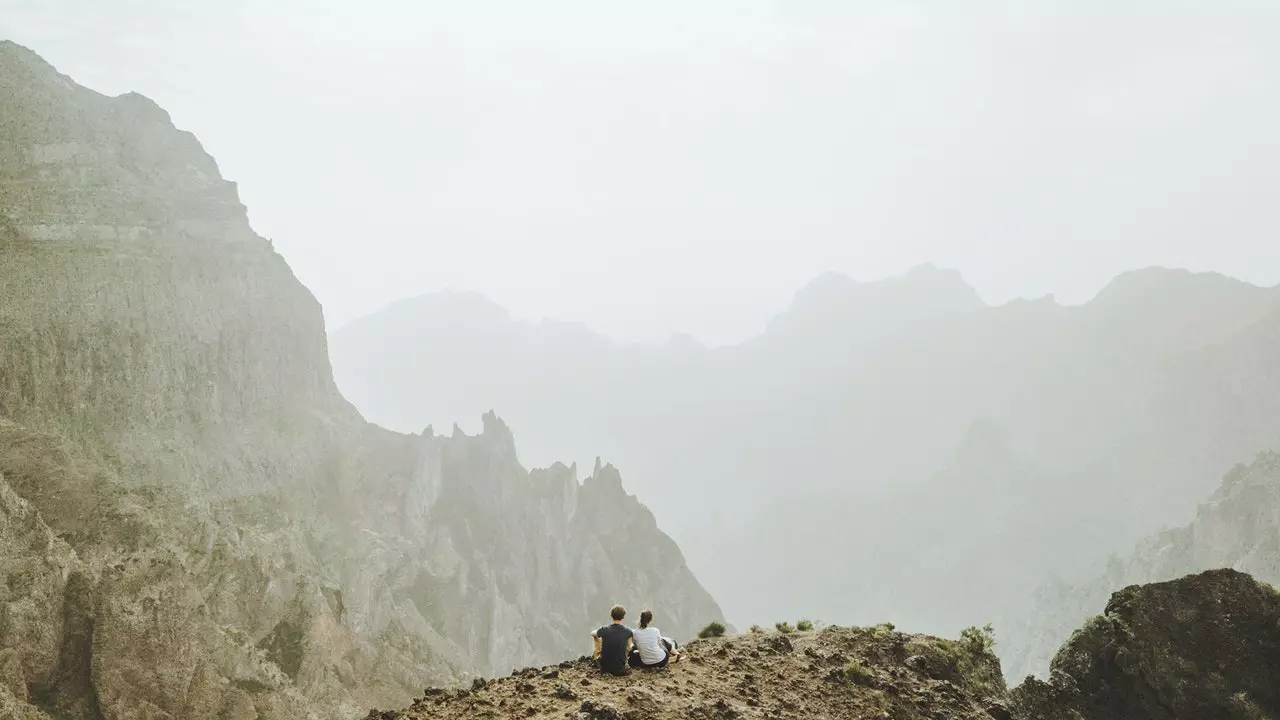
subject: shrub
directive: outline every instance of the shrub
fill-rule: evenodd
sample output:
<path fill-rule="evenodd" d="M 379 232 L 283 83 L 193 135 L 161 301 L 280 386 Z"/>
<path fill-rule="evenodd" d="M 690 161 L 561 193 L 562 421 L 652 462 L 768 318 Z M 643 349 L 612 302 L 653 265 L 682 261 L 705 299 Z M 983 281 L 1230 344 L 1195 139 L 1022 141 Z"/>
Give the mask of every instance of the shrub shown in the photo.
<path fill-rule="evenodd" d="M 784 634 L 788 634 L 794 632 L 793 626 L 787 622 L 784 621 L 775 623 L 775 627 L 777 631 Z"/>
<path fill-rule="evenodd" d="M 725 625 L 717 621 L 713 621 L 699 631 L 698 636 L 700 638 L 722 637 L 726 631 Z"/>
<path fill-rule="evenodd" d="M 857 660 L 854 660 L 844 664 L 843 671 L 845 679 L 858 684 L 865 685 L 869 684 L 872 679 L 873 675 L 870 669 Z"/>
<path fill-rule="evenodd" d="M 796 624 L 796 630 L 803 632 L 805 632 L 813 630 L 814 624 L 810 621 L 806 619 L 800 619 Z"/>
<path fill-rule="evenodd" d="M 993 627 L 989 624 L 981 628 L 971 627 L 962 630 L 959 641 L 949 641 L 958 671 L 967 682 L 985 692 L 995 692 L 1001 681 L 999 663 L 992 653 L 995 643 Z"/>
<path fill-rule="evenodd" d="M 871 627 L 870 630 L 873 637 L 879 639 L 888 635 L 895 631 L 895 625 L 890 622 L 886 622 Z"/>
<path fill-rule="evenodd" d="M 757 625 L 752 625 L 749 629 L 750 633 L 755 634 L 760 634 L 764 632 L 764 630 L 761 626 Z"/>
<path fill-rule="evenodd" d="M 964 649 L 974 655 L 980 655 L 990 653 L 995 646 L 994 629 L 990 623 L 982 628 L 970 627 L 961 631 L 960 642 Z"/>

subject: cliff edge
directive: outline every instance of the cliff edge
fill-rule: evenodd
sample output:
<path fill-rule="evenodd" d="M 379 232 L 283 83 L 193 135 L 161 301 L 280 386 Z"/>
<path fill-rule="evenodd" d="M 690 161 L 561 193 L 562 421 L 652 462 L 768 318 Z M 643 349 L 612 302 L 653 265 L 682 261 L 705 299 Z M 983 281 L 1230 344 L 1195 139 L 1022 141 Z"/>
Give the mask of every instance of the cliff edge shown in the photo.
<path fill-rule="evenodd" d="M 392 433 L 364 422 L 333 385 L 320 306 L 265 239 L 253 232 L 236 190 L 193 136 L 179 130 L 154 102 L 134 94 L 111 98 L 81 87 L 23 47 L 0 42 L 0 565 L 0 715 L 67 718 L 162 718 L 353 717 L 376 705 L 403 705 L 426 682 L 447 683 L 580 654 L 584 636 L 611 603 L 652 604 L 682 633 L 720 616 L 719 608 L 689 571 L 679 550 L 607 465 L 585 478 L 565 465 L 531 472 L 520 466 L 511 430 L 490 413 L 479 436 Z"/>

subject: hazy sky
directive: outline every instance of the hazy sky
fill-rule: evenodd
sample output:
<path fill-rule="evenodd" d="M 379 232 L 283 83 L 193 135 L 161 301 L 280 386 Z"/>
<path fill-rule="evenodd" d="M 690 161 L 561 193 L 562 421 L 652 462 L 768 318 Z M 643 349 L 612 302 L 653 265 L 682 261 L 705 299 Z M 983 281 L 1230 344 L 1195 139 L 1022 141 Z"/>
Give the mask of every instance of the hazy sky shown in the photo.
<path fill-rule="evenodd" d="M 195 132 L 241 190 L 253 218 L 324 304 L 332 327 L 403 297 L 449 288 L 481 290 L 521 316 L 581 320 L 618 338 L 653 340 L 680 330 L 716 343 L 751 334 L 812 276 L 829 269 L 872 280 L 929 260 L 960 269 L 990 302 L 1055 292 L 1064 302 L 1085 300 L 1119 270 L 1158 264 L 1217 270 L 1270 286 L 1280 276 L 1280 1 L 1009 1 L 699 0 L 449 0 L 0 0 L 0 35 L 28 45 L 85 85 L 113 94 L 136 88 L 169 109 L 178 125 Z"/>

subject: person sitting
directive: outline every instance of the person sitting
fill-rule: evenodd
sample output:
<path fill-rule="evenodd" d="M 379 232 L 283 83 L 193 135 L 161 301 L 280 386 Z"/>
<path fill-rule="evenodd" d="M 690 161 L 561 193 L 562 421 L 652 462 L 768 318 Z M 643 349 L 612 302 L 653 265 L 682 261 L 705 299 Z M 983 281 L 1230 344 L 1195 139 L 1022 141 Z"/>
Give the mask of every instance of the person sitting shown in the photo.
<path fill-rule="evenodd" d="M 613 622 L 590 633 L 594 639 L 595 653 L 601 671 L 612 675 L 619 676 L 628 674 L 627 660 L 633 641 L 633 631 L 625 626 L 622 622 L 626 614 L 626 609 L 620 605 L 615 605 L 610 613 Z"/>
<path fill-rule="evenodd" d="M 641 614 L 639 627 L 631 631 L 635 648 L 629 655 L 629 665 L 634 668 L 645 669 L 665 668 L 669 663 L 679 661 L 680 653 L 674 641 L 663 637 L 658 629 L 652 626 L 653 612 L 645 609 Z"/>

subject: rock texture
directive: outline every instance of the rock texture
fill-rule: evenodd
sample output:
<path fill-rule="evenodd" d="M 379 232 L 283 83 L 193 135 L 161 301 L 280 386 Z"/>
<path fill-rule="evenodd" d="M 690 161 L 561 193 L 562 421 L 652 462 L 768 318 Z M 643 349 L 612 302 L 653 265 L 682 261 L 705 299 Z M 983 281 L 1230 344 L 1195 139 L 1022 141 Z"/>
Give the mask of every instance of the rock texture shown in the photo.
<path fill-rule="evenodd" d="M 1113 595 L 1104 614 L 1086 623 L 1055 656 L 1050 682 L 1030 679 L 1014 692 L 1014 709 L 1020 717 L 1039 720 L 1255 720 L 1280 716 L 1280 592 L 1236 571 L 1218 570 L 1165 583 L 1129 587 Z"/>
<path fill-rule="evenodd" d="M 371 711 L 366 720 L 449 720 L 455 718 L 578 718 L 582 720 L 652 720 L 669 717 L 722 719 L 775 718 L 1030 720 L 1271 720 L 1280 716 L 1280 592 L 1237 571 L 1218 570 L 1157 584 L 1127 587 L 1113 595 L 1103 615 L 1086 622 L 1057 653 L 1049 682 L 1031 679 L 1009 693 L 986 634 L 970 629 L 957 642 L 897 632 L 890 625 L 867 628 L 828 628 L 812 633 L 756 633 L 689 643 L 686 659 L 661 671 L 636 671 L 624 678 L 602 676 L 587 659 L 520 671 L 505 679 L 475 682 L 470 690 L 428 690 L 405 711 Z"/>
<path fill-rule="evenodd" d="M 1216 568 L 1232 568 L 1273 584 L 1280 583 L 1280 454 L 1269 452 L 1258 455 L 1253 464 L 1237 466 L 1225 476 L 1219 489 L 1198 508 L 1194 520 L 1186 526 L 1162 531 L 1144 540 L 1127 557 L 1113 556 L 1105 569 L 1090 581 L 1074 584 L 1060 581 L 1044 586 L 1033 601 L 999 623 L 1016 642 L 1005 649 L 1004 660 L 1012 678 L 1044 673 L 1061 640 L 1093 613 L 1117 587 L 1164 581 Z"/>
<path fill-rule="evenodd" d="M 624 491 L 616 469 L 600 465 L 581 484 L 574 466 L 529 472 L 519 464 L 511 431 L 491 413 L 479 435 L 395 434 L 365 423 L 336 390 L 330 372 L 320 306 L 266 241 L 251 230 L 235 190 L 192 136 L 177 130 L 157 105 L 135 94 L 110 99 L 78 86 L 25 48 L 0 42 L 0 479 L 0 714 L 5 717 L 160 718 L 352 717 L 375 705 L 400 705 L 427 682 L 453 682 L 580 654 L 585 634 L 612 602 L 655 606 L 682 635 L 721 614 L 647 510 Z"/>
<path fill-rule="evenodd" d="M 712 720 L 783 718 L 814 720 L 833 718 L 878 718 L 898 720 L 988 720 L 1008 717 L 1007 696 L 996 658 L 986 649 L 961 642 L 895 632 L 884 626 L 872 628 L 827 628 L 814 632 L 783 634 L 772 632 L 694 641 L 685 648 L 688 658 L 661 671 L 636 671 L 626 677 L 601 676 L 588 659 L 520 671 L 500 680 L 476 682 L 470 690 L 429 690 L 406 711 L 370 712 L 367 720 L 444 720 L 482 718 L 578 718 L 590 720 L 657 720 L 665 718 L 694 718 Z"/>

